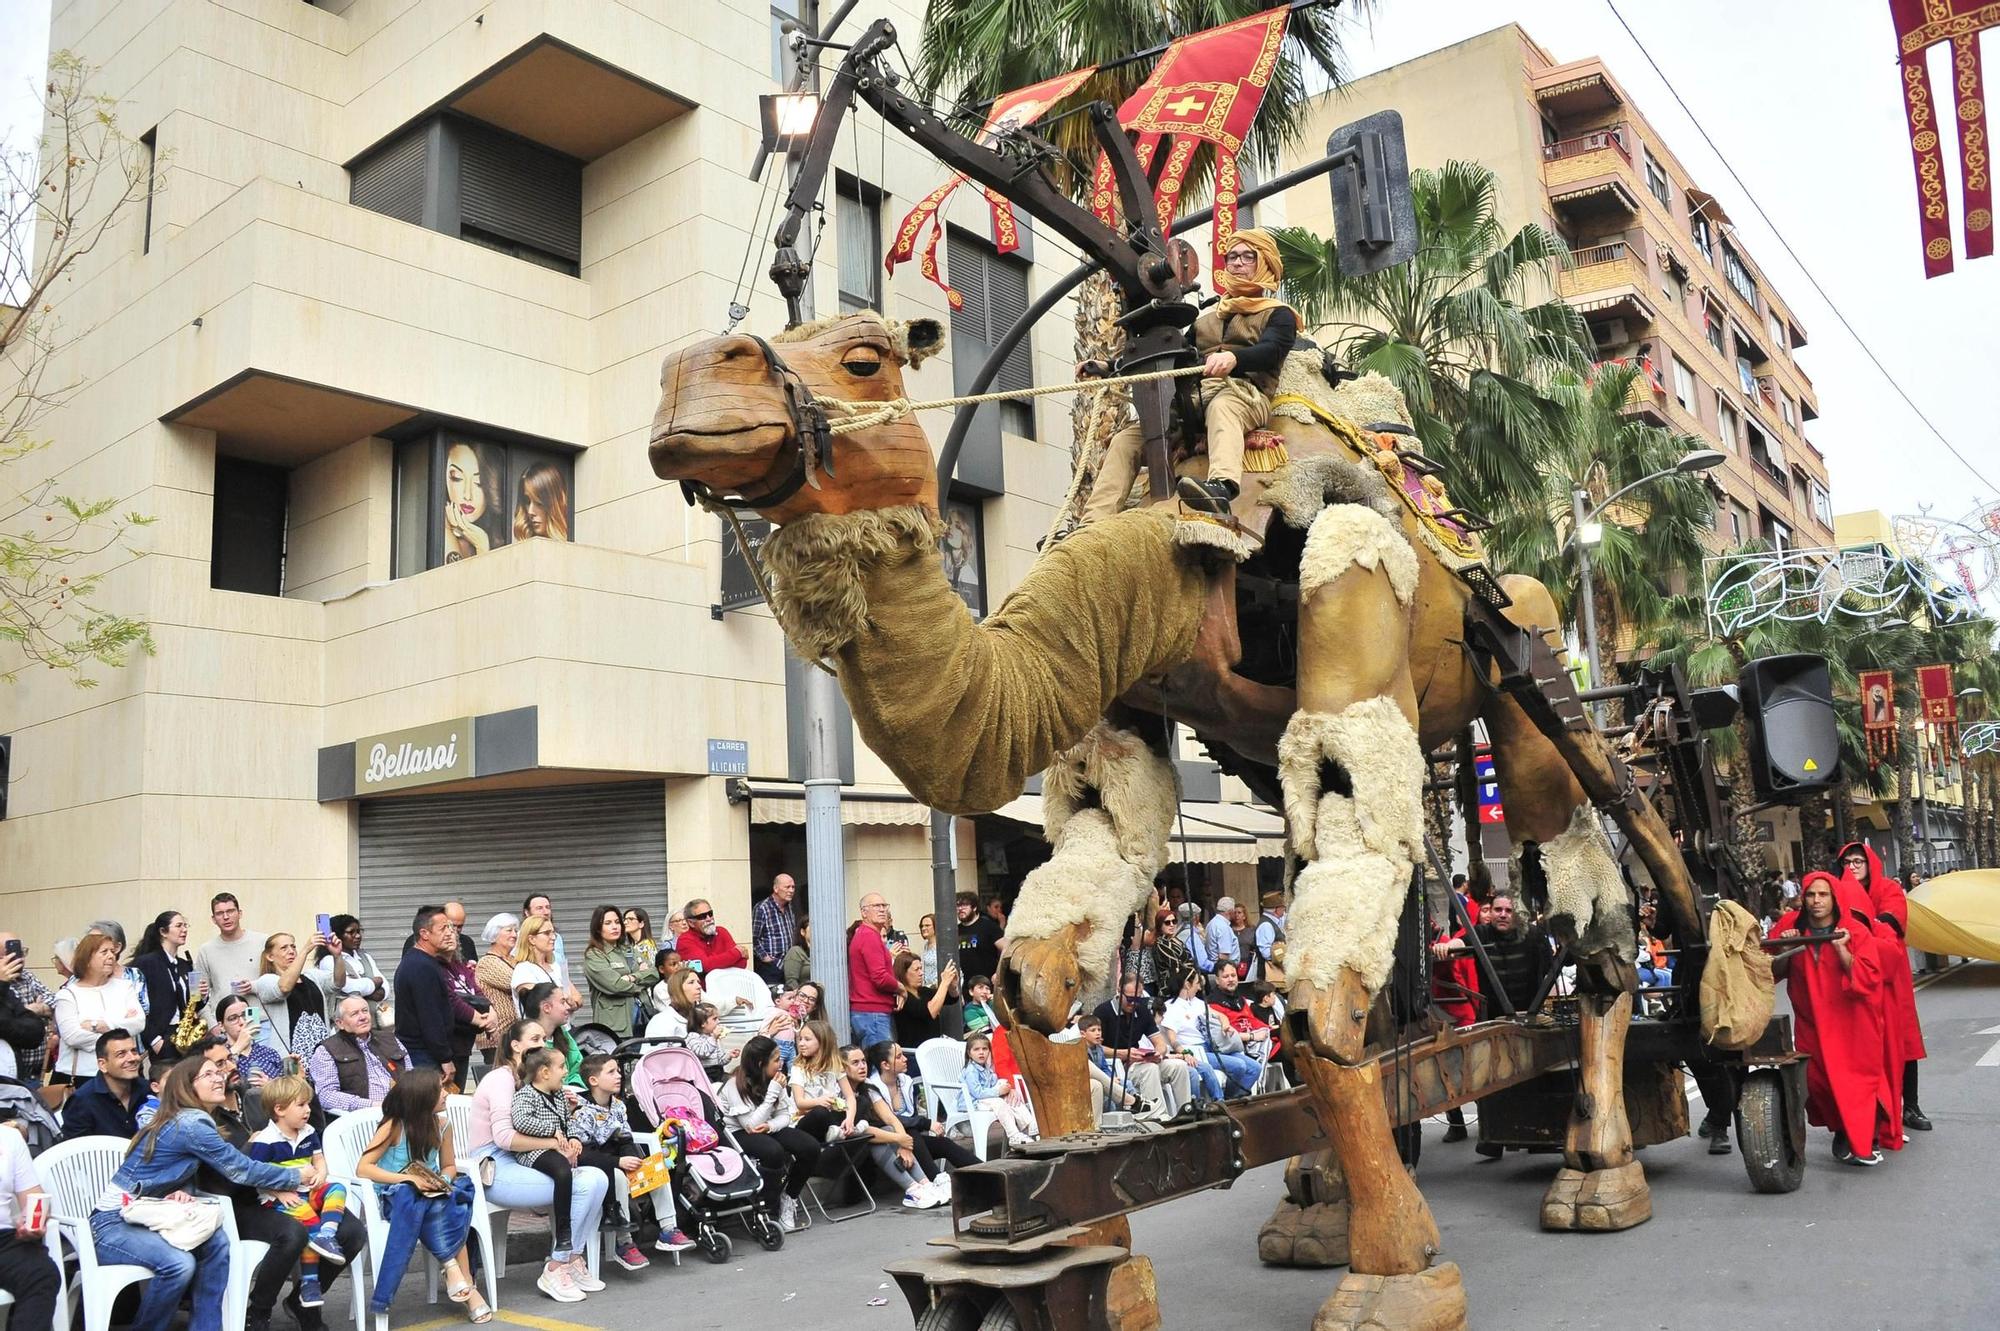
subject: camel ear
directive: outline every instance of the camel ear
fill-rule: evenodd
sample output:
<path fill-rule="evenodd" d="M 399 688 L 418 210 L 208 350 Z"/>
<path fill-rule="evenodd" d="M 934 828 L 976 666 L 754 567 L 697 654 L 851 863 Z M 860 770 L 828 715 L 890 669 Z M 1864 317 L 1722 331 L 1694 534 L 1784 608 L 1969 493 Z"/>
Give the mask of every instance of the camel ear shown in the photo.
<path fill-rule="evenodd" d="M 909 368 L 916 368 L 943 347 L 943 326 L 939 321 L 927 318 L 919 318 L 907 321 L 892 321 L 889 326 L 893 345 L 901 358 Z"/>

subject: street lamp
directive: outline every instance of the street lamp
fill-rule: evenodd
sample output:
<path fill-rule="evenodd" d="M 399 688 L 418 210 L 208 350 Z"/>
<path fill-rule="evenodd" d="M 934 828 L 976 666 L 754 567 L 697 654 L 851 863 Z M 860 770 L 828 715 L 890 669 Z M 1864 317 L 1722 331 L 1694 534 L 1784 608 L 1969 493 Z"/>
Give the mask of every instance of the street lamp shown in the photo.
<path fill-rule="evenodd" d="M 1582 630 L 1591 688 L 1602 687 L 1593 584 L 1589 548 L 1601 542 L 1603 533 L 1602 523 L 1597 520 L 1616 500 L 1636 488 L 1671 476 L 1704 472 L 1722 465 L 1728 456 L 1716 449 L 1695 449 L 1680 457 L 1672 466 L 1641 478 L 1621 488 L 1587 511 L 1588 493 L 1579 486 L 1572 489 L 1572 541 L 1578 554 L 1582 613 Z M 1593 710 L 1601 724 L 1601 708 L 1594 704 Z"/>

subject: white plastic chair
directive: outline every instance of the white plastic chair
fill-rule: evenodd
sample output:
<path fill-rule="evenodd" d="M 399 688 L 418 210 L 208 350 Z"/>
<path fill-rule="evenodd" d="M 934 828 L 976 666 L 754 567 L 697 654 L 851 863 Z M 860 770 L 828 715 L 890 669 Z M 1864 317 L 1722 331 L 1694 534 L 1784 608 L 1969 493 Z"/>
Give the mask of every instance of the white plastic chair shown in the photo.
<path fill-rule="evenodd" d="M 220 1227 L 228 1239 L 230 1250 L 230 1265 L 228 1282 L 225 1288 L 223 1308 L 223 1326 L 241 1331 L 246 1326 L 249 1291 L 257 1269 L 270 1251 L 269 1243 L 259 1240 L 245 1240 L 240 1234 L 233 1207 L 229 1199 L 206 1193 L 195 1193 L 199 1196 L 214 1197 L 220 1209 Z"/>
<path fill-rule="evenodd" d="M 461 1170 L 472 1179 L 474 1194 L 471 1228 L 481 1244 L 489 1305 L 499 1308 L 496 1281 L 506 1274 L 510 1208 L 491 1201 L 470 1155 L 470 1122 L 473 1098 L 469 1095 L 455 1094 L 446 1098 L 446 1118 L 453 1135 L 454 1154 Z M 601 1232 L 593 1232 L 586 1250 L 587 1267 L 594 1278 L 601 1267 Z"/>
<path fill-rule="evenodd" d="M 33 1162 L 41 1185 L 50 1198 L 52 1226 L 70 1246 L 77 1258 L 77 1276 L 66 1288 L 64 1323 L 69 1321 L 67 1295 L 81 1297 L 85 1331 L 109 1331 L 114 1303 L 123 1289 L 153 1277 L 151 1268 L 132 1264 L 99 1263 L 89 1221 L 97 1199 L 129 1151 L 129 1143 L 119 1137 L 93 1136 L 62 1142 L 46 1150 Z"/>
<path fill-rule="evenodd" d="M 962 1123 L 971 1137 L 974 1152 L 983 1162 L 987 1157 L 987 1134 L 996 1117 L 986 1111 L 961 1108 L 965 1047 L 961 1041 L 948 1037 L 936 1037 L 918 1046 L 915 1052 L 918 1071 L 927 1095 L 930 1116 L 946 1134 Z"/>
<path fill-rule="evenodd" d="M 775 1007 L 768 983 L 750 969 L 730 968 L 703 974 L 703 988 L 707 1001 L 716 1007 L 723 1025 L 734 1030 L 755 1032 L 769 1019 Z M 738 1008 L 733 1005 L 738 997 L 749 1000 L 749 1008 Z"/>

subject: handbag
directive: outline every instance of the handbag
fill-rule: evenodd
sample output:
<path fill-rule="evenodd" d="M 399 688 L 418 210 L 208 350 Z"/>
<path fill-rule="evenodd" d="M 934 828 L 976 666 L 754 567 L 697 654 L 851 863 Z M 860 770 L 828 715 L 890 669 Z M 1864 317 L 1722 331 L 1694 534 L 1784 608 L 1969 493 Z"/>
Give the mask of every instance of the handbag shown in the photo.
<path fill-rule="evenodd" d="M 405 1166 L 403 1172 L 413 1180 L 418 1191 L 428 1196 L 441 1196 L 450 1192 L 452 1185 L 441 1173 L 424 1161 L 412 1159 Z"/>
<path fill-rule="evenodd" d="M 152 1230 L 179 1249 L 191 1252 L 200 1248 L 214 1235 L 220 1224 L 220 1202 L 213 1198 L 199 1198 L 189 1201 L 175 1201 L 162 1198 L 136 1197 L 125 1202 L 119 1213 L 126 1222 Z"/>

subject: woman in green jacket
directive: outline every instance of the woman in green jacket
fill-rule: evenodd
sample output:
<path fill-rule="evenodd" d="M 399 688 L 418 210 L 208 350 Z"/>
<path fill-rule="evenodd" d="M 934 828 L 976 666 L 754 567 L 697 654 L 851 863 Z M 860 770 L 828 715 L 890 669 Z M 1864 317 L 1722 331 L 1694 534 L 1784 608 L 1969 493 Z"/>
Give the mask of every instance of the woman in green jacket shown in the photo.
<path fill-rule="evenodd" d="M 616 906 L 604 905 L 593 911 L 589 945 L 584 954 L 584 973 L 590 997 L 591 1021 L 606 1028 L 621 1040 L 633 1034 L 634 1005 L 645 993 L 644 975 L 623 935 L 622 913 Z"/>

